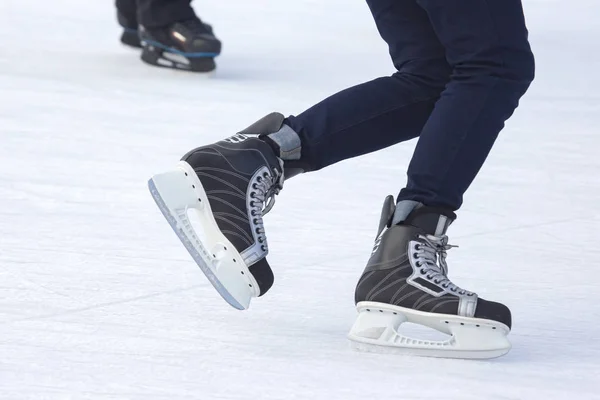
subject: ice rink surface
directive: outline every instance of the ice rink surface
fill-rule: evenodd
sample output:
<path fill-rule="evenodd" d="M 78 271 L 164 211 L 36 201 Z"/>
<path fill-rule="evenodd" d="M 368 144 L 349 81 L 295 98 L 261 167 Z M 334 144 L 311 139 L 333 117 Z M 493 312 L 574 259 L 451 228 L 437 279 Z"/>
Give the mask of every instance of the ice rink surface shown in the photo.
<path fill-rule="evenodd" d="M 385 44 L 380 39 L 363 1 L 329 0 L 264 1 L 195 1 L 198 13 L 214 26 L 225 47 L 213 79 L 145 66 L 134 51 L 121 47 L 112 2 L 97 0 L 0 0 L 0 366 L 0 399 L 178 399 L 503 400 L 600 399 L 600 210 L 600 25 L 598 0 L 525 0 L 524 4 L 537 64 L 537 79 L 500 136 L 484 168 L 465 198 L 464 206 L 450 232 L 451 243 L 461 246 L 449 252 L 450 276 L 459 285 L 510 305 L 514 315 L 513 350 L 505 358 L 489 361 L 459 361 L 358 353 L 351 350 L 345 337 L 354 320 L 353 290 L 370 252 L 383 199 L 404 185 L 414 141 L 288 181 L 266 223 L 276 283 L 269 295 L 254 301 L 249 311 L 239 312 L 224 304 L 162 218 L 145 185 L 151 175 L 172 167 L 188 149 L 233 134 L 273 110 L 294 115 L 337 90 L 393 72 Z"/>

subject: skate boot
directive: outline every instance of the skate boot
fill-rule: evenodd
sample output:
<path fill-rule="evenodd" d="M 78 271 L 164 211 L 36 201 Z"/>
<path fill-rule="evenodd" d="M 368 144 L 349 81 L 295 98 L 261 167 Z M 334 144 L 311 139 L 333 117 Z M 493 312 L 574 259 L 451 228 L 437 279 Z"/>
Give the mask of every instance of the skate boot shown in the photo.
<path fill-rule="evenodd" d="M 248 309 L 252 297 L 262 296 L 273 284 L 273 273 L 267 261 L 268 245 L 262 217 L 272 209 L 275 197 L 283 187 L 284 177 L 282 155 L 286 153 L 285 147 L 275 146 L 263 137 L 270 133 L 276 133 L 275 139 L 283 137 L 275 132 L 282 130 L 283 136 L 297 137 L 290 127 L 282 125 L 283 118 L 282 114 L 271 114 L 236 135 L 210 145 L 194 149 L 183 157 L 175 170 L 153 176 L 149 181 L 149 188 L 156 203 L 173 229 L 196 262 L 222 297 L 236 309 Z"/>
<path fill-rule="evenodd" d="M 117 19 L 119 24 L 123 29 L 120 39 L 121 43 L 128 46 L 135 48 L 142 48 L 138 33 L 138 25 L 135 16 L 126 16 L 122 11 L 118 10 L 117 13 Z"/>
<path fill-rule="evenodd" d="M 214 35 L 212 27 L 197 18 L 175 23 L 165 28 L 153 29 L 146 29 L 140 26 L 140 37 L 142 42 L 143 50 L 141 58 L 146 63 L 157 66 L 197 72 L 210 72 L 216 69 L 215 58 L 221 53 L 221 43 Z"/>
<path fill-rule="evenodd" d="M 388 196 L 385 201 L 375 244 L 368 264 L 356 287 L 355 295 L 358 317 L 349 334 L 349 338 L 356 349 L 371 351 L 396 352 L 426 356 L 454 358 L 492 358 L 502 356 L 510 350 L 511 346 L 507 338 L 511 327 L 511 312 L 505 305 L 481 299 L 474 293 L 460 288 L 450 281 L 446 261 L 446 251 L 454 246 L 449 245 L 446 230 L 455 218 L 455 214 L 446 210 L 428 207 L 413 201 L 401 201 L 395 206 L 393 196 Z M 400 325 L 406 322 L 423 325 L 450 336 L 445 340 L 426 340 L 407 337 L 399 332 Z"/>

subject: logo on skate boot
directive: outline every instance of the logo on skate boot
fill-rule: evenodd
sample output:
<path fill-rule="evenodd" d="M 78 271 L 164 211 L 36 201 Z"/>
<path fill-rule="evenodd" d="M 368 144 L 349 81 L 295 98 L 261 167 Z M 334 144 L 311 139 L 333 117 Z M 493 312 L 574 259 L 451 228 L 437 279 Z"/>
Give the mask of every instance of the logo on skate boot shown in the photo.
<path fill-rule="evenodd" d="M 372 255 L 376 253 L 375 252 L 379 249 L 382 239 L 383 235 L 387 230 L 389 228 L 385 227 L 377 237 L 374 243 L 374 245 L 371 256 Z"/>
<path fill-rule="evenodd" d="M 230 137 L 224 140 L 224 141 L 235 144 L 240 143 L 250 138 L 249 136 L 242 134 L 237 134 L 235 135 Z"/>

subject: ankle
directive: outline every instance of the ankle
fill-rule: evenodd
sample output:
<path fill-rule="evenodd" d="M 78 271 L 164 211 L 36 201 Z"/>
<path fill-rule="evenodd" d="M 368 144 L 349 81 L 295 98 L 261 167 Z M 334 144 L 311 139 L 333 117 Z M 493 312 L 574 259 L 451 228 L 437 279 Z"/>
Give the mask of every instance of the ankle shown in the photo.
<path fill-rule="evenodd" d="M 286 162 L 287 161 L 295 161 L 300 160 L 301 154 L 301 142 L 299 136 L 292 128 L 284 124 L 276 132 L 260 135 L 260 139 L 269 144 L 277 156 Z"/>
<path fill-rule="evenodd" d="M 404 200 L 398 202 L 393 216 L 392 225 L 409 225 L 417 227 L 429 234 L 436 236 L 440 236 L 445 234 L 449 226 L 456 218 L 456 214 L 449 209 L 444 208 L 427 206 L 419 202 L 411 200 Z"/>

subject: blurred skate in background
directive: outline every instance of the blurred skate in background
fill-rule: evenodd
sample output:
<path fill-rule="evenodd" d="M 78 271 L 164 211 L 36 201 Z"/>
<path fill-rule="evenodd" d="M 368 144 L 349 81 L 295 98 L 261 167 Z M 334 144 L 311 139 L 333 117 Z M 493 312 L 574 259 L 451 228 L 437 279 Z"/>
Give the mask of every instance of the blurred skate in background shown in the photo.
<path fill-rule="evenodd" d="M 214 35 L 212 26 L 203 22 L 195 13 L 191 5 L 191 0 L 116 0 L 117 15 L 118 23 L 123 29 L 120 41 L 125 45 L 142 49 L 141 59 L 150 65 L 196 72 L 210 72 L 215 70 L 216 66 L 215 59 L 221 52 L 221 43 Z"/>

